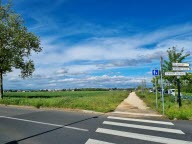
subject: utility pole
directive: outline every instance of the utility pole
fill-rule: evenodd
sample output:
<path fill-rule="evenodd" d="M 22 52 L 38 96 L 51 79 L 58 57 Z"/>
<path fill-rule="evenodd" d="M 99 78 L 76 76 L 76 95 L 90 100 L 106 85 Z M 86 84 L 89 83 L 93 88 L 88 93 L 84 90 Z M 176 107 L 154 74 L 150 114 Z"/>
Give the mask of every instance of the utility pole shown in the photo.
<path fill-rule="evenodd" d="M 164 92 L 163 87 L 162 74 L 163 73 L 162 66 L 163 59 L 161 55 L 160 60 L 160 64 L 161 78 L 161 92 L 162 102 L 163 114 L 164 116 Z"/>

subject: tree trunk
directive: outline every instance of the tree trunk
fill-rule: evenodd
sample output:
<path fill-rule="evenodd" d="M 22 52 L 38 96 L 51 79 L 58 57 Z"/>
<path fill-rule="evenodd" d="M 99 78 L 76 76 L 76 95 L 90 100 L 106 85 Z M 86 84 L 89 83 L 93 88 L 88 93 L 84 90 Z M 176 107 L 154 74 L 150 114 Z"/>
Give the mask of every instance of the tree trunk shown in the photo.
<path fill-rule="evenodd" d="M 1 71 L 0 73 L 0 99 L 4 98 L 3 97 L 3 75 Z"/>

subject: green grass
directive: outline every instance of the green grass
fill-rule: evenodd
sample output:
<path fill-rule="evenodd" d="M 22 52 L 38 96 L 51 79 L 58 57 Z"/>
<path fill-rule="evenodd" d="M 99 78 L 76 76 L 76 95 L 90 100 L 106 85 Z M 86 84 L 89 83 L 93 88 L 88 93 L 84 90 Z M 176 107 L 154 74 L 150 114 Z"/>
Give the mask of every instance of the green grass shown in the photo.
<path fill-rule="evenodd" d="M 188 93 L 182 92 L 182 95 L 185 96 L 192 96 L 192 93 Z"/>
<path fill-rule="evenodd" d="M 34 106 L 38 108 L 42 107 L 46 107 L 63 108 L 78 109 L 91 110 L 101 112 L 108 112 L 112 111 L 117 107 L 119 103 L 125 99 L 128 96 L 129 92 L 127 91 L 73 91 L 75 92 L 70 91 L 66 91 L 66 92 L 18 92 L 10 92 L 4 93 L 4 99 L 0 100 L 0 104 L 11 105 L 32 106 Z"/>
<path fill-rule="evenodd" d="M 183 107 L 179 108 L 178 103 L 175 103 L 175 99 L 174 97 L 169 95 L 166 95 L 164 96 L 165 100 L 165 104 L 164 102 L 165 110 L 165 114 L 169 119 L 173 119 L 175 118 L 185 120 L 192 119 L 192 101 L 186 100 L 182 100 L 182 106 Z M 155 109 L 159 112 L 162 113 L 162 103 L 161 98 L 159 93 L 158 95 L 158 109 L 156 109 L 156 99 L 155 93 L 147 93 L 143 94 L 139 92 L 136 92 L 139 97 L 143 99 L 146 104 L 153 109 Z"/>

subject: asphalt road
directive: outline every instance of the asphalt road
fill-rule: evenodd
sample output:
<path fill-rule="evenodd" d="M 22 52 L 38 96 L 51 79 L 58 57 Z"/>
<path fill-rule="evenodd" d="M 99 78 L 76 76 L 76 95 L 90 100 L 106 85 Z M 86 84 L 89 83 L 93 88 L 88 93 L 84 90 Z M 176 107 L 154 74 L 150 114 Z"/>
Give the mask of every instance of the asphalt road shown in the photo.
<path fill-rule="evenodd" d="M 111 143 L 120 144 L 137 144 L 160 143 L 164 143 L 183 144 L 184 142 L 192 144 L 192 121 L 174 121 L 151 119 L 150 120 L 146 118 L 138 119 L 132 118 L 128 119 L 124 119 L 117 115 L 114 116 L 98 114 L 90 114 L 78 112 L 70 112 L 47 110 L 25 109 L 9 107 L 0 106 L 0 144 L 113 144 Z"/>

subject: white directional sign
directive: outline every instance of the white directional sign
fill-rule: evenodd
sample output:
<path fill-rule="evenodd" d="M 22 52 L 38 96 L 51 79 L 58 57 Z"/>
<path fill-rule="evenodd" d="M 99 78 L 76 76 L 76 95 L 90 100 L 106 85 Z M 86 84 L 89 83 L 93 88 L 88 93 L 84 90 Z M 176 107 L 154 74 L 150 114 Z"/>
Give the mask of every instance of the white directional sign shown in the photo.
<path fill-rule="evenodd" d="M 175 66 L 182 67 L 189 67 L 189 64 L 187 63 L 172 63 L 172 66 L 174 66 L 177 67 Z"/>
<path fill-rule="evenodd" d="M 186 71 L 184 70 L 190 70 L 190 68 L 188 67 L 172 67 L 172 70 L 175 71 L 184 71 L 182 70 Z"/>
<path fill-rule="evenodd" d="M 186 75 L 186 72 L 165 72 L 165 75 L 168 76 L 179 76 Z"/>

